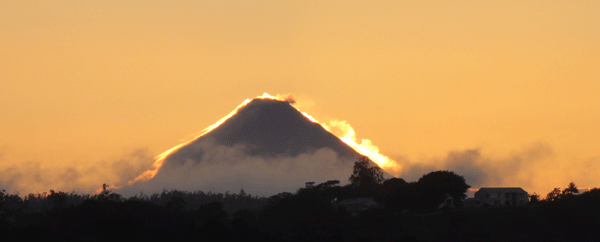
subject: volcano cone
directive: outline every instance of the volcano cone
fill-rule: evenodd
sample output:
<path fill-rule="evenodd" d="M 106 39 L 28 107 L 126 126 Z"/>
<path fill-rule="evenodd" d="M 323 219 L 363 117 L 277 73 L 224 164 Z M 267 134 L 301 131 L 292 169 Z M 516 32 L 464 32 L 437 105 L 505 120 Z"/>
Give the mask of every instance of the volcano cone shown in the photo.
<path fill-rule="evenodd" d="M 313 181 L 318 183 L 330 180 L 338 180 L 345 183 L 352 172 L 353 164 L 361 155 L 337 137 L 326 130 L 320 124 L 313 122 L 292 106 L 292 102 L 265 98 L 257 98 L 238 108 L 236 112 L 217 127 L 191 141 L 172 150 L 164 156 L 163 163 L 155 177 L 148 181 L 135 183 L 130 187 L 123 188 L 123 192 L 130 191 L 137 193 L 141 190 L 145 192 L 154 192 L 169 189 L 219 192 L 244 190 L 253 194 L 268 195 L 286 191 L 294 191 L 303 186 L 305 182 Z"/>

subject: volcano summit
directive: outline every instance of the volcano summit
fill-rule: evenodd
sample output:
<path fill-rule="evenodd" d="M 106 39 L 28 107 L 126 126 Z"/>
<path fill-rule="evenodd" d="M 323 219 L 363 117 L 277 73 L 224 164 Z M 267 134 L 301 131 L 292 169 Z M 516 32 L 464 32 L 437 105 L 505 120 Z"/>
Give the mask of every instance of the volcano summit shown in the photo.
<path fill-rule="evenodd" d="M 281 156 L 295 157 L 303 153 L 313 153 L 320 148 L 329 148 L 336 152 L 339 156 L 349 158 L 356 158 L 359 154 L 337 137 L 324 129 L 320 124 L 314 123 L 292 106 L 291 102 L 271 99 L 254 99 L 245 106 L 239 109 L 236 114 L 228 119 L 219 126 L 196 140 L 190 145 L 181 148 L 172 158 L 178 157 L 179 160 L 192 159 L 198 161 L 203 152 L 197 153 L 193 145 L 208 139 L 213 139 L 215 144 L 230 147 L 242 145 L 245 153 L 249 155 L 270 158 Z"/>
<path fill-rule="evenodd" d="M 352 172 L 354 163 L 361 155 L 341 140 L 292 106 L 295 101 L 278 99 L 265 94 L 261 97 L 246 101 L 226 117 L 207 129 L 205 133 L 189 141 L 175 147 L 158 156 L 155 165 L 156 169 L 147 171 L 120 191 L 125 193 L 158 192 L 164 189 L 195 190 L 218 192 L 231 191 L 235 192 L 243 189 L 251 194 L 266 195 L 287 191 L 292 192 L 303 186 L 305 182 L 313 181 L 318 183 L 330 180 L 339 180 L 344 184 Z"/>

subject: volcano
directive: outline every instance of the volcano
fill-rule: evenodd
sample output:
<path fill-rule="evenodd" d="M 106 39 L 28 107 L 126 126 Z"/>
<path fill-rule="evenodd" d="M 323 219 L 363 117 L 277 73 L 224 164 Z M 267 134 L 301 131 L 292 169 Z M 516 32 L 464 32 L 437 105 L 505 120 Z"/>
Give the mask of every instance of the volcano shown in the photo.
<path fill-rule="evenodd" d="M 356 158 L 360 155 L 353 149 L 337 137 L 326 130 L 319 124 L 313 122 L 293 107 L 289 101 L 270 99 L 254 99 L 245 106 L 239 109 L 236 114 L 217 127 L 196 140 L 188 146 L 183 147 L 177 152 L 172 155 L 180 160 L 190 159 L 198 162 L 202 152 L 194 153 L 195 144 L 200 143 L 207 139 L 213 139 L 215 144 L 230 147 L 243 144 L 245 153 L 252 156 L 258 156 L 268 158 L 273 158 L 277 156 L 287 156 L 294 157 L 300 154 L 313 152 L 322 148 L 330 148 L 343 158 Z"/>
<path fill-rule="evenodd" d="M 271 98 L 255 98 L 242 104 L 216 127 L 209 127 L 207 132 L 162 154 L 157 162 L 158 166 L 153 176 L 147 182 L 136 182 L 122 189 L 123 192 L 154 192 L 169 189 L 218 192 L 244 190 L 253 194 L 268 195 L 286 191 L 294 191 L 310 181 L 319 183 L 331 180 L 338 180 L 346 183 L 352 171 L 354 162 L 358 160 L 361 155 L 337 137 L 293 107 L 294 101 Z"/>

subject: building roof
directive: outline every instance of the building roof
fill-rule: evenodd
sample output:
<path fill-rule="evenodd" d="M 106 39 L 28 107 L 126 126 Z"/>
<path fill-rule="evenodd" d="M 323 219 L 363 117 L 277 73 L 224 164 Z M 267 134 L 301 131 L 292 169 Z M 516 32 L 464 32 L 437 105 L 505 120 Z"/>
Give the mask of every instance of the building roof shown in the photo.
<path fill-rule="evenodd" d="M 484 192 L 514 192 L 519 193 L 523 192 L 526 193 L 526 191 L 519 187 L 489 187 L 485 188 L 481 188 L 475 193 Z"/>

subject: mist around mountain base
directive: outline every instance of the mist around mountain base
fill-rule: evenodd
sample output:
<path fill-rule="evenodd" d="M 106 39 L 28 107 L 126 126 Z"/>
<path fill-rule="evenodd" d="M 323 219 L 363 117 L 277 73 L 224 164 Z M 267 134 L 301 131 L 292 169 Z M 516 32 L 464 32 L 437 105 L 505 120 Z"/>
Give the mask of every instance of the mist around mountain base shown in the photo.
<path fill-rule="evenodd" d="M 211 139 L 206 139 L 201 142 L 194 144 L 195 149 L 187 151 L 194 153 L 202 153 L 199 159 L 188 159 L 176 162 L 166 162 L 154 178 L 145 182 L 139 182 L 122 188 L 117 191 L 125 196 L 135 195 L 142 191 L 147 194 L 174 189 L 192 191 L 201 190 L 207 192 L 238 192 L 243 189 L 252 195 L 267 196 L 286 191 L 293 192 L 308 182 L 322 183 L 328 180 L 339 180 L 343 186 L 348 183 L 348 178 L 352 171 L 353 158 L 340 158 L 337 153 L 328 148 L 323 148 L 310 152 L 300 154 L 294 157 L 287 156 L 262 157 L 245 154 L 246 147 L 242 144 L 231 147 L 224 145 L 218 145 Z"/>

